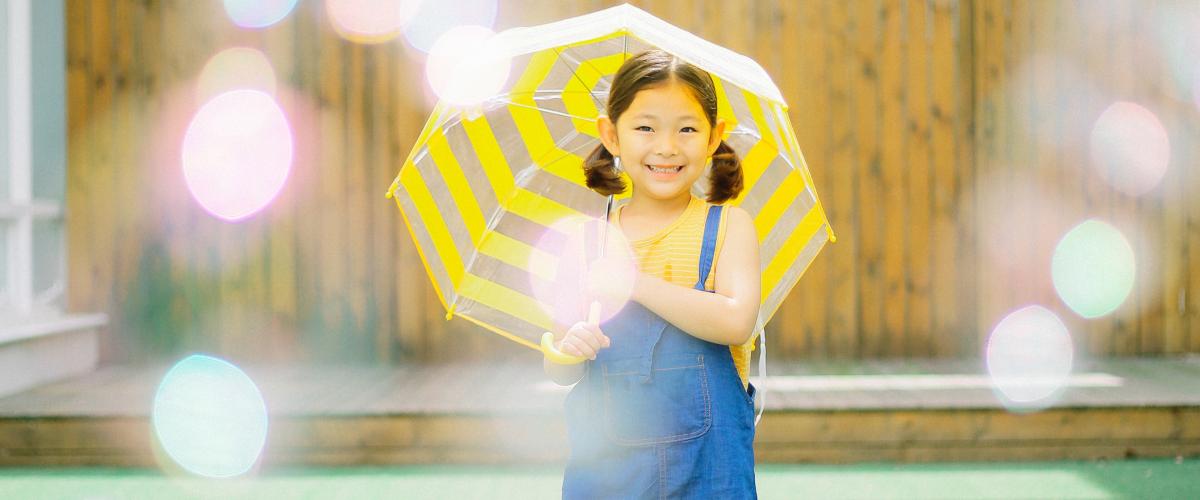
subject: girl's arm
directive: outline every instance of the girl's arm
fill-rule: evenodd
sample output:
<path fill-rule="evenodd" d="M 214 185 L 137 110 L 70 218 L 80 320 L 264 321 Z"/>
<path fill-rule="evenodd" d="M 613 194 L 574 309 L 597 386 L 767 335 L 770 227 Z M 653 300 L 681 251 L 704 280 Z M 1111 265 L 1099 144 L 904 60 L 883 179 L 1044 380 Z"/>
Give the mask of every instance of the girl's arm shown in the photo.
<path fill-rule="evenodd" d="M 758 241 L 752 218 L 743 208 L 730 206 L 725 239 L 715 267 L 715 294 L 669 283 L 659 278 L 638 273 L 632 298 L 680 329 L 698 338 L 723 345 L 742 345 L 750 340 L 760 304 L 760 267 Z"/>

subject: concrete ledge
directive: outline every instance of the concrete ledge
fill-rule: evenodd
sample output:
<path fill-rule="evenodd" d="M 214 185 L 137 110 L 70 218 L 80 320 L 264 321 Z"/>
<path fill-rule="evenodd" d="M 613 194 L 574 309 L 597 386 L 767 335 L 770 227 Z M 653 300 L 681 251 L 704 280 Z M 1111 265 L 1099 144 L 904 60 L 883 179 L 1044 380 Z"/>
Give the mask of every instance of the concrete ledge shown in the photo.
<path fill-rule="evenodd" d="M 9 327 L 0 331 L 0 397 L 16 393 L 38 385 L 95 371 L 98 360 L 98 328 L 108 322 L 105 315 L 73 315 Z"/>

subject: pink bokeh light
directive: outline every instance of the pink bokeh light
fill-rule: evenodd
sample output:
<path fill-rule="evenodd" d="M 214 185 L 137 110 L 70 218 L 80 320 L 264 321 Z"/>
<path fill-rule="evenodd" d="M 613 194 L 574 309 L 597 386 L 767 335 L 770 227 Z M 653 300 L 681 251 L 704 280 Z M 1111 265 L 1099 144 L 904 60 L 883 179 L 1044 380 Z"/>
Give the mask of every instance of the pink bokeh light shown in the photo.
<path fill-rule="evenodd" d="M 605 223 L 594 218 L 570 217 L 559 220 L 540 238 L 531 257 L 530 269 L 541 269 L 533 274 L 545 277 L 533 279 L 532 287 L 535 297 L 557 324 L 567 326 L 585 320 L 591 303 L 595 300 L 601 302 L 599 322 L 604 322 L 616 316 L 630 300 L 637 268 L 631 247 L 618 227 L 608 224 L 606 237 L 601 230 Z M 607 238 L 607 246 L 603 256 L 599 253 L 601 237 Z M 589 293 L 589 289 L 600 291 L 594 298 Z"/>
<path fill-rule="evenodd" d="M 355 42 L 367 44 L 382 43 L 398 36 L 416 13 L 422 2 L 418 0 L 326 0 L 326 9 L 333 27 L 342 37 Z"/>
<path fill-rule="evenodd" d="M 215 96 L 195 114 L 184 136 L 182 150 L 182 165 L 185 181 L 194 199 L 209 213 L 227 221 L 238 221 L 251 216 L 269 205 L 282 188 L 289 175 L 293 158 L 293 139 L 288 121 L 281 108 L 271 96 L 256 90 L 235 90 Z"/>
<path fill-rule="evenodd" d="M 1139 196 L 1153 190 L 1162 180 L 1170 161 L 1170 147 L 1169 138 L 1164 126 L 1153 112 L 1135 103 L 1118 101 L 1108 107 L 1097 119 L 1091 133 L 1091 161 L 1099 176 L 1116 189 L 1132 196 Z"/>

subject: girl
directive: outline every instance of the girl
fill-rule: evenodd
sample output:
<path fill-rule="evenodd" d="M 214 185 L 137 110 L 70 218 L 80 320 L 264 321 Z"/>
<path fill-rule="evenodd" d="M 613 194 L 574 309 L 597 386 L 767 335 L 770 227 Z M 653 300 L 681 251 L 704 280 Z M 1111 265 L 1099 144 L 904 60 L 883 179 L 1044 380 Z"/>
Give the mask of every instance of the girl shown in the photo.
<path fill-rule="evenodd" d="M 578 382 L 565 401 L 570 452 L 563 483 L 563 498 L 755 498 L 753 442 L 753 386 L 748 384 L 748 345 L 760 303 L 758 242 L 750 215 L 741 208 L 721 206 L 742 190 L 742 172 L 738 157 L 722 139 L 725 123 L 717 118 L 717 96 L 710 74 L 657 49 L 626 60 L 613 79 L 606 114 L 597 121 L 602 143 L 584 162 L 588 187 L 606 196 L 625 191 L 618 171 L 628 172 L 633 191 L 630 201 L 609 216 L 631 243 L 639 266 L 631 300 L 616 317 L 599 325 L 579 322 L 557 337 L 557 349 L 589 360 L 573 366 L 544 362 L 548 375 L 562 386 Z M 690 190 L 711 160 L 711 182 L 706 201 L 693 196 Z M 601 296 L 620 295 L 601 279 L 589 279 L 588 292 Z"/>

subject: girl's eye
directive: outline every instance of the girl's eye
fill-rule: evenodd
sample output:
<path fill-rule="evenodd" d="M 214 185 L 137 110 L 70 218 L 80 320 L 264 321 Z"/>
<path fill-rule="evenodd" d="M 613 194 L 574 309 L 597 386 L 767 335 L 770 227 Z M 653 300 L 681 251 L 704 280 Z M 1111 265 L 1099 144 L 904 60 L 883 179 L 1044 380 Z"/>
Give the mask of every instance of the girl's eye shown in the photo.
<path fill-rule="evenodd" d="M 696 128 L 692 127 L 685 127 L 680 131 L 684 132 L 688 132 L 689 133 L 698 131 Z"/>
<path fill-rule="evenodd" d="M 638 131 L 651 132 L 653 131 L 650 126 L 646 126 L 642 125 L 644 126 L 639 126 L 634 129 Z"/>

